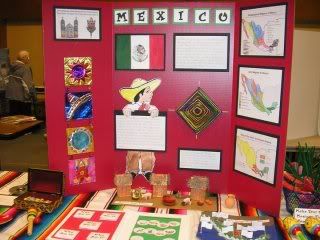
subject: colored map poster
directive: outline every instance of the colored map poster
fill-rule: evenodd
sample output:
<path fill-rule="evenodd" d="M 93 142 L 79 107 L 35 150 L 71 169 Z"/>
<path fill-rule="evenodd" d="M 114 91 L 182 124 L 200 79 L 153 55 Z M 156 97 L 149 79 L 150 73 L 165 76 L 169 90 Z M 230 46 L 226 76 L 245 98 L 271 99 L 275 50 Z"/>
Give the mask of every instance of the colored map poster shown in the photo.
<path fill-rule="evenodd" d="M 260 68 L 244 67 L 239 67 L 238 92 L 237 115 L 277 124 L 279 124 L 280 120 L 281 106 L 281 94 L 283 74 L 283 69 Z"/>
<path fill-rule="evenodd" d="M 234 168 L 235 170 L 258 179 L 262 181 L 266 182 L 270 184 L 275 184 L 275 171 L 277 155 L 278 142 L 278 138 L 254 132 L 238 128 L 236 135 L 236 148 Z"/>
<path fill-rule="evenodd" d="M 259 217 L 237 216 L 229 216 L 226 218 L 215 216 L 220 213 L 207 212 L 203 212 L 201 215 L 197 235 L 198 239 L 205 240 L 247 240 L 251 239 L 258 240 L 265 240 L 282 239 L 282 237 L 277 234 L 276 228 L 272 217 Z"/>
<path fill-rule="evenodd" d="M 285 48 L 285 41 L 286 19 L 286 10 L 287 4 L 273 6 L 245 9 L 241 9 L 241 50 L 240 55 L 245 56 L 284 56 Z"/>
<path fill-rule="evenodd" d="M 166 239 L 171 240 L 179 240 L 179 235 L 181 223 L 181 219 L 177 218 L 172 218 L 143 216 L 139 216 L 131 234 L 130 240 L 162 240 Z"/>

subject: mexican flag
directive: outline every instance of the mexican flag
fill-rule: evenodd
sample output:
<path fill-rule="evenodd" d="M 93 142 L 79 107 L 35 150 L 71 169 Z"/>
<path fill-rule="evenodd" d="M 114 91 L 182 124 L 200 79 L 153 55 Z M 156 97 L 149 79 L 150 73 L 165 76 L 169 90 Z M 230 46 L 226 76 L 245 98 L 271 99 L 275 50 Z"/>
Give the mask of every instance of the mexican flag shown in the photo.
<path fill-rule="evenodd" d="M 115 62 L 116 66 L 116 70 L 144 69 L 157 70 L 164 70 L 164 56 L 165 36 L 160 34 L 154 35 L 129 35 L 117 34 L 115 37 L 115 51 L 116 57 Z"/>

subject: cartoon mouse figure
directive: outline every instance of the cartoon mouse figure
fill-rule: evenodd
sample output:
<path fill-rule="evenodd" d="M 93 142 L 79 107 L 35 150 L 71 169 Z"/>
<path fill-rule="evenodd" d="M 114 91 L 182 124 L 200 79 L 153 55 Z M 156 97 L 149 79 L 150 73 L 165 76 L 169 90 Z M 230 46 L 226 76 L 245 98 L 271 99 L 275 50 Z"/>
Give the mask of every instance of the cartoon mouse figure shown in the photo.
<path fill-rule="evenodd" d="M 137 111 L 147 111 L 151 117 L 156 117 L 159 115 L 159 111 L 157 107 L 151 104 L 152 99 L 154 91 L 158 88 L 161 83 L 161 80 L 157 78 L 147 81 L 140 78 L 135 78 L 132 83 L 130 87 L 125 87 L 120 89 L 120 95 L 130 103 L 125 106 L 122 111 L 125 116 L 130 117 L 132 112 Z M 149 180 L 154 167 L 156 158 L 155 157 L 154 152 L 138 151 L 128 151 L 126 158 L 126 172 L 131 174 L 134 178 L 137 175 L 143 175 L 148 180 Z"/>

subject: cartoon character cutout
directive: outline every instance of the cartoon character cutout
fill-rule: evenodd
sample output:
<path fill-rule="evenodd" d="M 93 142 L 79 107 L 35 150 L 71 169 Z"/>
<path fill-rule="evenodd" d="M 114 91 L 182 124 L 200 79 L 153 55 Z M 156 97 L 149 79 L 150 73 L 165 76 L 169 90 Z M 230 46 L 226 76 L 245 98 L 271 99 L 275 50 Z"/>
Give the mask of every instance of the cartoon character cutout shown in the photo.
<path fill-rule="evenodd" d="M 126 100 L 130 103 L 125 106 L 122 110 L 125 116 L 130 117 L 133 111 L 147 111 L 151 117 L 156 117 L 159 115 L 159 111 L 157 107 L 151 104 L 152 99 L 154 91 L 158 88 L 161 83 L 161 80 L 157 78 L 148 81 L 141 78 L 136 78 L 131 83 L 130 87 L 125 87 L 120 89 L 120 95 Z M 126 158 L 126 173 L 130 173 L 133 177 L 133 178 L 137 175 L 143 175 L 149 181 L 154 167 L 156 158 L 154 152 L 138 151 L 128 151 Z"/>

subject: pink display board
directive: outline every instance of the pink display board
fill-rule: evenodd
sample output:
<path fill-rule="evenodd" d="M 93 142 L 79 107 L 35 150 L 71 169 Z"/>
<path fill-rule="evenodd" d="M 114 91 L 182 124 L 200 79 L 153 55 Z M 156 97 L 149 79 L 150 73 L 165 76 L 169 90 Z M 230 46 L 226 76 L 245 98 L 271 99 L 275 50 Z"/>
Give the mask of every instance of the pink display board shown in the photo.
<path fill-rule="evenodd" d="M 231 63 L 229 72 L 174 71 L 173 66 L 173 42 L 175 33 L 226 33 L 230 34 L 230 59 L 233 59 L 233 52 L 234 30 L 233 21 L 227 26 L 211 24 L 210 25 L 200 26 L 193 23 L 194 14 L 192 9 L 199 8 L 208 8 L 212 9 L 212 13 L 214 8 L 227 8 L 234 12 L 234 3 L 216 3 L 212 2 L 182 3 L 171 4 L 158 2 L 156 3 L 120 3 L 114 4 L 114 9 L 123 9 L 144 8 L 151 9 L 156 7 L 163 8 L 169 8 L 172 15 L 172 8 L 189 8 L 189 16 L 190 20 L 189 24 L 181 25 L 175 25 L 171 23 L 163 25 L 155 25 L 127 26 L 113 26 L 114 34 L 126 33 L 133 34 L 144 34 L 148 33 L 153 34 L 158 33 L 166 35 L 165 63 L 166 67 L 165 71 L 117 71 L 113 69 L 113 96 L 115 109 L 120 110 L 128 103 L 119 95 L 119 89 L 125 86 L 130 86 L 131 82 L 136 78 L 142 78 L 147 80 L 155 78 L 159 78 L 162 80 L 161 84 L 155 92 L 152 100 L 152 104 L 156 105 L 160 111 L 167 111 L 167 148 L 166 152 L 155 152 L 156 161 L 153 172 L 162 173 L 170 173 L 173 190 L 187 190 L 187 180 L 194 175 L 202 175 L 210 177 L 210 190 L 216 192 L 227 192 L 228 173 L 229 163 L 228 159 L 231 159 L 230 150 L 233 144 L 227 136 L 231 130 L 231 115 L 232 85 L 233 66 Z M 176 111 L 193 93 L 198 87 L 202 88 L 217 105 L 222 110 L 222 114 L 207 128 L 197 136 L 179 116 Z M 213 149 L 218 149 L 222 151 L 221 172 L 186 170 L 182 170 L 178 169 L 178 148 Z M 127 151 L 114 151 L 115 158 L 118 159 L 116 171 L 119 172 L 124 171 Z M 151 16 L 149 21 L 153 22 Z M 138 183 L 142 184 L 143 180 Z"/>
<path fill-rule="evenodd" d="M 291 74 L 292 50 L 293 41 L 294 19 L 294 1 L 280 1 L 280 3 L 287 4 L 286 24 L 284 57 L 246 57 L 240 56 L 240 47 L 238 43 L 240 42 L 240 34 L 241 20 L 240 11 L 249 7 L 263 6 L 267 5 L 280 4 L 279 1 L 249 1 L 236 4 L 235 19 L 235 45 L 233 85 L 232 122 L 232 128 L 231 141 L 235 141 L 236 127 L 245 128 L 250 130 L 262 132 L 279 137 L 278 142 L 276 170 L 275 179 L 275 183 L 271 185 L 260 182 L 252 178 L 231 170 L 229 177 L 229 192 L 235 193 L 237 197 L 247 203 L 260 208 L 273 215 L 278 215 L 280 210 L 280 206 L 282 186 L 283 172 L 285 160 L 286 142 L 289 102 Z M 254 121 L 236 115 L 238 84 L 238 72 L 239 66 L 249 66 L 247 65 L 263 67 L 280 67 L 284 68 L 283 77 L 282 92 L 281 96 L 282 100 L 279 124 L 269 124 L 264 122 Z M 234 144 L 231 149 L 232 153 L 231 163 L 234 160 L 235 150 Z"/>
<path fill-rule="evenodd" d="M 238 3 L 204 2 L 161 2 L 117 3 L 74 1 L 60 1 L 48 0 L 43 2 L 43 15 L 47 120 L 49 155 L 49 165 L 51 169 L 62 170 L 69 180 L 68 161 L 88 157 L 95 157 L 95 182 L 77 185 L 66 182 L 66 194 L 98 190 L 113 187 L 113 174 L 125 172 L 127 151 L 116 149 L 114 111 L 123 109 L 128 102 L 120 95 L 119 90 L 132 84 L 133 80 L 137 78 L 148 80 L 156 78 L 161 79 L 161 84 L 154 93 L 152 103 L 162 112 L 166 113 L 166 149 L 155 153 L 156 160 L 153 173 L 169 173 L 171 177 L 171 190 L 187 190 L 187 179 L 195 175 L 207 176 L 210 181 L 210 191 L 221 193 L 235 193 L 238 198 L 277 216 L 279 210 L 280 196 L 282 184 L 282 171 L 284 163 L 290 82 L 294 2 L 290 0 L 282 1 L 251 1 Z M 238 66 L 249 66 L 284 67 L 284 75 L 282 86 L 280 121 L 276 124 L 240 117 L 237 113 L 238 85 Z M 243 8 L 284 2 L 287 6 L 285 44 L 285 57 L 256 57 L 240 56 L 240 42 L 241 26 L 240 13 Z M 179 71 L 174 68 L 174 36 L 179 34 L 210 35 L 227 35 L 229 39 L 228 69 L 213 71 Z M 234 162 L 236 146 L 236 128 L 248 129 L 274 135 L 278 141 L 275 181 L 271 184 L 258 180 L 234 170 Z M 165 35 L 164 60 L 164 68 L 157 52 L 158 59 L 152 60 L 153 70 L 116 70 L 115 51 L 116 35 L 134 35 Z M 54 7 L 100 9 L 100 40 L 67 40 L 55 39 Z M 207 127 L 197 135 L 175 111 L 200 87 L 221 111 L 220 115 Z M 64 81 L 64 61 L 65 57 L 92 57 L 92 85 L 66 87 Z M 85 92 L 91 90 L 93 111 L 91 119 L 73 120 L 67 121 L 65 117 L 65 95 L 69 92 Z M 178 165 L 181 154 L 178 149 L 194 150 L 209 153 L 213 151 L 221 154 L 219 167 L 212 170 L 187 169 Z M 93 126 L 94 151 L 70 156 L 68 155 L 66 129 L 82 126 Z M 126 8 L 131 13 L 130 25 L 114 25 L 114 11 Z M 134 9 L 148 9 L 149 23 L 144 25 L 132 25 Z M 153 24 L 152 9 L 168 8 L 168 24 Z M 174 9 L 189 9 L 189 21 L 185 24 L 174 24 L 173 19 Z M 197 9 L 208 9 L 210 14 L 210 24 L 194 24 Z M 221 9 L 229 10 L 231 21 L 227 24 L 219 24 L 215 19 Z M 134 182 L 134 186 L 150 186 L 140 175 Z"/>
<path fill-rule="evenodd" d="M 112 14 L 111 4 L 80 1 L 75 2 L 65 1 L 43 1 L 43 8 L 44 52 L 46 100 L 46 109 L 47 123 L 49 166 L 50 169 L 59 169 L 65 173 L 66 193 L 69 194 L 92 191 L 113 186 L 113 171 L 116 160 L 113 153 L 113 108 L 112 85 L 112 47 L 112 21 L 110 17 Z M 54 35 L 55 31 L 54 14 L 54 6 L 66 6 L 82 8 L 100 8 L 102 25 L 101 30 L 101 41 L 56 41 Z M 64 81 L 64 57 L 92 57 L 92 74 L 93 84 L 89 86 L 66 87 Z M 65 94 L 68 92 L 83 92 L 88 90 L 92 91 L 93 118 L 88 120 L 66 121 L 64 108 L 65 102 Z M 93 125 L 94 152 L 87 154 L 80 154 L 69 157 L 67 151 L 67 144 L 66 129 L 75 127 Z M 71 185 L 69 180 L 68 161 L 71 159 L 78 159 L 90 156 L 95 156 L 95 167 L 96 181 L 88 184 Z"/>

